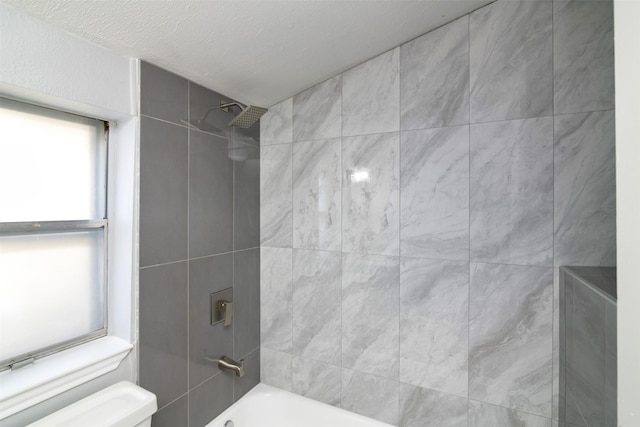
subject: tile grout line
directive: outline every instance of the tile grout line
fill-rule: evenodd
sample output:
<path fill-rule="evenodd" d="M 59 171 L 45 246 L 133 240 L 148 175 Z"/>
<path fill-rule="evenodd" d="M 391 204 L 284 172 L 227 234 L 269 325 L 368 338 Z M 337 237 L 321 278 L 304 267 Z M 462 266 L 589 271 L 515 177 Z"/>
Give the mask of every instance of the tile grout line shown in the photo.
<path fill-rule="evenodd" d="M 187 128 L 187 299 L 186 303 L 187 319 L 187 398 L 187 427 L 189 427 L 190 421 L 190 385 L 190 356 L 191 358 L 190 349 L 190 286 L 191 288 L 189 272 L 190 263 L 189 259 L 190 255 L 190 164 L 191 142 L 191 130 Z M 190 97 L 191 87 L 191 82 L 187 80 L 187 120 L 191 119 Z"/>
<path fill-rule="evenodd" d="M 471 307 L 471 14 L 467 14 L 467 50 L 468 68 L 467 72 L 468 84 L 468 174 L 468 249 L 467 272 L 467 427 L 470 426 L 470 361 L 470 355 L 471 349 L 470 345 Z"/>

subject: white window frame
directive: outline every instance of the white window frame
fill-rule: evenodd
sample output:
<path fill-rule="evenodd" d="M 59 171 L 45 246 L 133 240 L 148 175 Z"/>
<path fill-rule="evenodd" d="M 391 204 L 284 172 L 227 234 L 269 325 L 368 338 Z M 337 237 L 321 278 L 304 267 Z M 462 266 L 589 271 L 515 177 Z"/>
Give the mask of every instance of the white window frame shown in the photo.
<path fill-rule="evenodd" d="M 96 111 L 95 106 L 87 110 L 80 106 L 76 108 L 60 108 L 73 113 L 98 118 L 109 122 L 110 137 L 107 164 L 107 214 L 109 225 L 107 237 L 109 241 L 107 259 L 107 303 L 108 335 L 36 360 L 31 364 L 20 369 L 0 372 L 0 420 L 117 369 L 128 356 L 130 368 L 135 371 L 137 367 L 134 355 L 130 356 L 137 338 L 137 315 L 138 219 L 138 167 L 137 160 L 139 119 L 135 117 L 109 117 L 113 113 Z M 60 107 L 54 103 L 16 96 L 17 101 L 40 104 L 53 108 Z M 132 372 L 129 376 L 135 378 L 138 372 Z"/>

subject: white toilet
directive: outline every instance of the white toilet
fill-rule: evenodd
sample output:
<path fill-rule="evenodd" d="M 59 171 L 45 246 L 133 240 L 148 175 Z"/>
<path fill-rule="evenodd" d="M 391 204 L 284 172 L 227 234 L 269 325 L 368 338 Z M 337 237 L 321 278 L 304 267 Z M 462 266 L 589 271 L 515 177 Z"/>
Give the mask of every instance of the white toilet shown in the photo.
<path fill-rule="evenodd" d="M 157 411 L 156 395 L 128 381 L 122 381 L 89 396 L 29 425 L 29 427 L 151 427 L 151 415 Z"/>

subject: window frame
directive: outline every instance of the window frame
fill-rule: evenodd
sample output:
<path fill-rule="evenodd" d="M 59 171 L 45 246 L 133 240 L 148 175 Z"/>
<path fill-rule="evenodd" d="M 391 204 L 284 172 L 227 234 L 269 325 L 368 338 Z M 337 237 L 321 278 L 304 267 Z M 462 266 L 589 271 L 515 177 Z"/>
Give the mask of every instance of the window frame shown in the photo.
<path fill-rule="evenodd" d="M 40 116 L 48 118 L 55 117 L 60 120 L 65 120 L 66 116 L 73 116 L 82 120 L 99 122 L 102 126 L 95 159 L 99 165 L 97 171 L 100 177 L 96 183 L 96 190 L 102 194 L 98 204 L 97 216 L 102 216 L 102 219 L 90 219 L 39 221 L 22 221 L 0 222 L 0 236 L 25 236 L 29 235 L 102 230 L 102 276 L 101 280 L 102 316 L 102 327 L 94 331 L 52 344 L 35 348 L 27 352 L 0 361 L 0 372 L 19 369 L 31 364 L 37 360 L 100 338 L 108 336 L 108 298 L 109 276 L 108 268 L 109 262 L 109 243 L 110 237 L 108 225 L 109 199 L 109 122 L 103 120 L 23 101 L 0 96 L 0 101 L 6 105 L 17 105 L 19 109 L 35 115 L 44 110 Z"/>

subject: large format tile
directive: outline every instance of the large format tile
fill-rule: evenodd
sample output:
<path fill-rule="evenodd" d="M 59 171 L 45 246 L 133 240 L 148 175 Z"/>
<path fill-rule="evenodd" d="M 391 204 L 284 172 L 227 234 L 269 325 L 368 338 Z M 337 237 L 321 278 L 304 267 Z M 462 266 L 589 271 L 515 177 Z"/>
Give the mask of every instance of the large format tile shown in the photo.
<path fill-rule="evenodd" d="M 554 54 L 554 113 L 559 114 L 614 109 L 614 49 L 613 26 L 613 1 L 553 1 L 554 36 L 553 48 Z"/>
<path fill-rule="evenodd" d="M 234 147 L 237 158 L 233 163 L 234 167 L 234 195 L 233 230 L 234 250 L 239 250 L 258 247 L 260 243 L 260 169 L 259 148 L 241 144 Z"/>
<path fill-rule="evenodd" d="M 339 407 L 341 399 L 341 368 L 339 367 L 314 360 L 300 357 L 294 357 L 292 366 L 293 388 L 294 393 L 328 404 Z"/>
<path fill-rule="evenodd" d="M 267 147 L 261 147 L 260 158 L 260 240 L 262 246 L 292 247 L 292 144 L 284 144 Z"/>
<path fill-rule="evenodd" d="M 399 127 L 399 108 L 400 99 L 399 48 L 395 48 L 345 72 L 342 77 L 342 136 L 348 136 L 398 131 Z"/>
<path fill-rule="evenodd" d="M 552 28 L 552 1 L 500 1 L 479 9 L 470 15 L 470 97 L 471 123 L 544 116 L 552 115 L 553 109 Z"/>
<path fill-rule="evenodd" d="M 223 254 L 189 261 L 189 384 L 191 389 L 221 371 L 216 364 L 206 360 L 205 356 L 216 358 L 225 355 L 232 356 L 233 348 L 233 327 L 225 326 L 221 323 L 211 326 L 210 321 L 210 294 L 233 286 L 232 254 Z"/>
<path fill-rule="evenodd" d="M 551 427 L 551 420 L 546 418 L 502 407 L 480 402 L 470 400 L 468 413 L 469 415 L 469 427 Z"/>
<path fill-rule="evenodd" d="M 186 395 L 168 405 L 152 415 L 152 427 L 172 427 L 188 425 L 188 397 Z"/>
<path fill-rule="evenodd" d="M 469 365 L 469 398 L 551 418 L 552 370 L 552 316 L 553 280 L 551 268 L 473 263 L 471 267 L 470 282 Z"/>
<path fill-rule="evenodd" d="M 461 260 L 468 260 L 469 251 L 469 126 L 403 132 L 401 138 L 401 217 L 400 221 L 401 255 L 440 259 Z"/>
<path fill-rule="evenodd" d="M 469 17 L 465 16 L 457 20 L 405 44 L 400 47 L 401 93 L 401 130 L 407 130 L 451 126 L 469 123 Z"/>
<path fill-rule="evenodd" d="M 401 262 L 400 299 L 400 359 L 399 380 L 403 382 L 460 396 L 468 397 L 468 319 L 469 263 L 402 258 Z"/>
<path fill-rule="evenodd" d="M 377 420 L 395 425 L 398 424 L 399 385 L 397 381 L 346 369 L 342 369 L 342 408 Z"/>
<path fill-rule="evenodd" d="M 232 129 L 227 125 L 233 115 L 220 109 L 221 102 L 226 102 L 230 99 L 205 87 L 189 81 L 189 120 L 187 124 L 202 131 L 210 133 L 227 138 L 231 138 L 232 134 Z M 254 141 L 254 144 L 258 143 Z"/>
<path fill-rule="evenodd" d="M 399 255 L 399 218 L 400 212 L 399 199 L 400 195 L 399 156 L 399 137 L 397 133 L 372 135 L 344 138 L 342 152 L 343 165 L 342 214 L 342 248 L 343 252 L 371 253 L 387 255 Z"/>
<path fill-rule="evenodd" d="M 293 133 L 294 141 L 302 141 L 340 137 L 342 128 L 341 114 L 342 102 L 342 76 L 340 75 L 312 87 L 298 94 L 293 97 Z"/>
<path fill-rule="evenodd" d="M 537 118 L 476 125 L 471 126 L 470 216 L 471 230 L 471 260 L 488 262 L 551 266 L 553 254 L 553 118 Z"/>
<path fill-rule="evenodd" d="M 605 426 L 605 385 L 606 375 L 605 366 L 606 344 L 606 308 L 608 301 L 579 280 L 565 280 L 565 310 L 564 317 L 566 358 L 565 363 L 565 384 L 566 412 L 563 420 L 571 424 L 591 426 Z"/>
<path fill-rule="evenodd" d="M 340 251 L 341 247 L 341 143 L 340 139 L 333 139 L 308 142 L 298 142 L 293 144 L 293 248 L 312 249 Z"/>
<path fill-rule="evenodd" d="M 189 393 L 189 427 L 204 427 L 233 403 L 233 376 L 225 371 L 220 373 Z"/>
<path fill-rule="evenodd" d="M 618 425 L 617 420 L 617 382 L 617 306 L 610 302 L 606 302 L 605 313 L 605 382 L 604 386 L 605 404 L 605 427 L 615 427 Z"/>
<path fill-rule="evenodd" d="M 187 270 L 187 262 L 181 262 L 140 269 L 140 316 L 139 320 L 140 336 L 140 370 L 139 375 L 140 385 L 155 394 L 160 408 L 187 392 L 188 382 L 188 357 Z"/>
<path fill-rule="evenodd" d="M 260 347 L 248 355 L 247 354 L 244 358 L 245 375 L 242 377 L 238 377 L 234 376 L 234 402 L 238 400 L 242 397 L 260 382 Z"/>
<path fill-rule="evenodd" d="M 608 111 L 560 116 L 556 117 L 555 122 L 554 172 L 555 178 L 554 216 L 555 228 L 555 266 L 572 265 L 614 266 L 616 258 L 615 135 L 614 111 Z"/>
<path fill-rule="evenodd" d="M 187 129 L 149 118 L 141 117 L 140 142 L 140 266 L 146 266 L 187 259 L 188 211 L 187 199 L 188 181 L 188 154 Z"/>
<path fill-rule="evenodd" d="M 262 116 L 260 120 L 260 143 L 262 146 L 285 143 L 289 143 L 293 141 L 293 98 L 289 98 L 276 105 L 269 107 L 269 111 Z"/>
<path fill-rule="evenodd" d="M 260 263 L 261 274 L 260 281 L 260 296 L 261 300 L 260 309 L 260 323 L 261 345 L 270 349 L 288 352 L 292 351 L 292 299 L 293 295 L 292 278 L 293 271 L 292 262 L 292 250 L 287 248 L 278 248 L 262 247 Z"/>
<path fill-rule="evenodd" d="M 219 137 L 190 129 L 189 170 L 189 254 L 191 258 L 229 252 L 233 249 L 233 163 L 228 154 L 228 140 Z"/>
<path fill-rule="evenodd" d="M 233 310 L 234 346 L 233 357 L 237 360 L 245 356 L 260 346 L 260 248 L 234 252 L 233 256 L 234 274 L 234 305 Z"/>
<path fill-rule="evenodd" d="M 398 379 L 399 299 L 399 258 L 372 255 L 343 254 L 342 300 L 342 366 L 348 368 L 392 379 Z"/>
<path fill-rule="evenodd" d="M 260 349 L 260 378 L 263 383 L 289 391 L 292 391 L 292 358 L 291 354 L 268 349 L 264 347 Z"/>
<path fill-rule="evenodd" d="M 467 427 L 467 400 L 466 396 L 463 398 L 435 391 L 401 383 L 399 395 L 400 397 L 400 416 L 399 427 Z"/>
<path fill-rule="evenodd" d="M 141 114 L 152 117 L 179 124 L 188 119 L 188 81 L 184 78 L 141 60 L 140 71 L 140 110 Z"/>
<path fill-rule="evenodd" d="M 340 366 L 341 358 L 341 318 L 338 312 L 342 294 L 341 285 L 341 254 L 334 252 L 294 250 L 293 255 L 293 350 L 294 354 L 318 360 Z"/>

